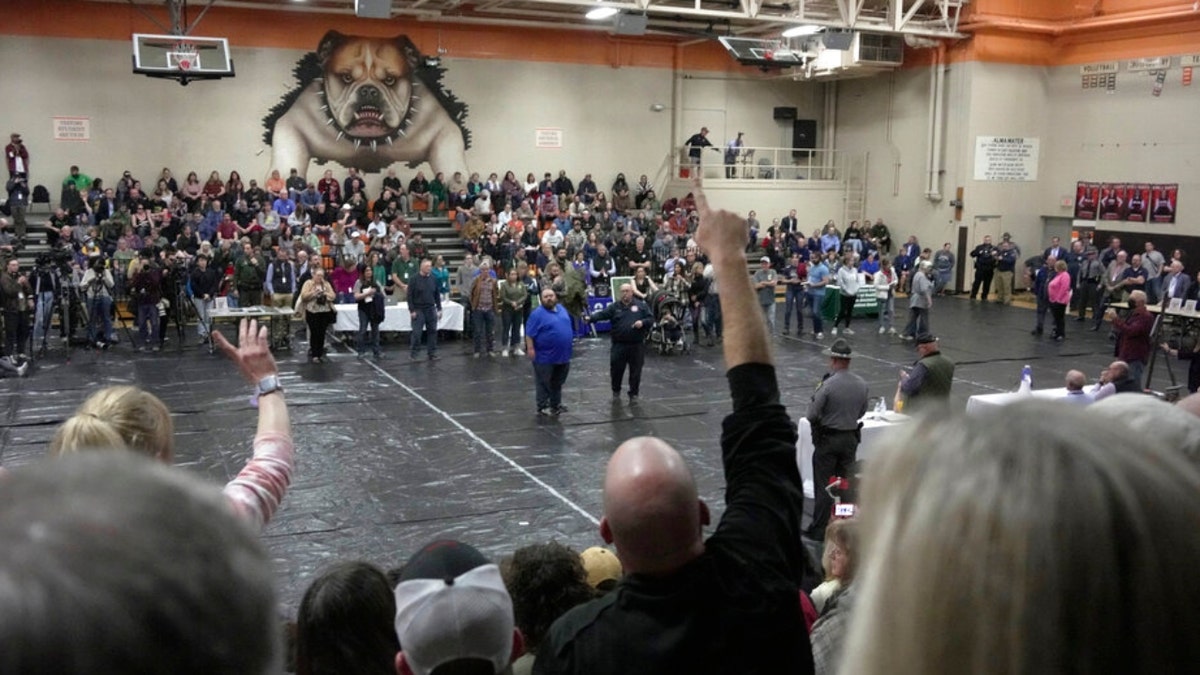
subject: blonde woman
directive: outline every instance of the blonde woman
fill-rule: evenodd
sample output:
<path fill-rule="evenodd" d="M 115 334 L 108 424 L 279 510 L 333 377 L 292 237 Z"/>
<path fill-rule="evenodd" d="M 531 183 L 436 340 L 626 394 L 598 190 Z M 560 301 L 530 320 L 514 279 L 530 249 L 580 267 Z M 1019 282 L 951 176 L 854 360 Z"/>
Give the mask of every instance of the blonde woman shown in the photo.
<path fill-rule="evenodd" d="M 317 265 L 312 268 L 312 276 L 301 288 L 299 301 L 303 308 L 306 323 L 309 330 L 310 342 L 309 356 L 314 363 L 324 363 L 326 333 L 329 326 L 333 324 L 336 317 L 334 304 L 336 295 L 333 285 L 326 277 L 323 266 Z"/>
<path fill-rule="evenodd" d="M 258 327 L 257 322 L 243 320 L 240 325 L 238 346 L 234 347 L 219 332 L 213 331 L 214 342 L 238 367 L 243 376 L 255 386 L 258 406 L 258 427 L 253 442 L 253 458 L 223 490 L 233 510 L 260 529 L 268 523 L 282 501 L 290 483 L 294 465 L 294 452 L 288 413 L 275 362 L 268 348 L 268 326 Z M 170 412 L 157 396 L 135 386 L 114 386 L 97 391 L 82 403 L 73 415 L 60 426 L 50 444 L 50 455 L 54 457 L 98 450 L 119 450 L 137 453 L 167 464 L 173 462 L 173 424 Z"/>
<path fill-rule="evenodd" d="M 930 416 L 894 435 L 879 447 L 868 468 L 860 503 L 864 547 L 854 617 L 843 655 L 841 673 L 905 675 L 1032 673 L 1104 673 L 1145 674 L 1194 672 L 1200 660 L 1195 615 L 1200 596 L 1200 538 L 1194 537 L 1200 505 L 1200 478 L 1191 447 L 1131 427 L 1128 420 L 1142 418 L 1155 429 L 1163 418 L 1153 413 L 1115 415 L 1056 401 L 1028 400 L 1007 405 L 1003 414 L 987 416 Z"/>

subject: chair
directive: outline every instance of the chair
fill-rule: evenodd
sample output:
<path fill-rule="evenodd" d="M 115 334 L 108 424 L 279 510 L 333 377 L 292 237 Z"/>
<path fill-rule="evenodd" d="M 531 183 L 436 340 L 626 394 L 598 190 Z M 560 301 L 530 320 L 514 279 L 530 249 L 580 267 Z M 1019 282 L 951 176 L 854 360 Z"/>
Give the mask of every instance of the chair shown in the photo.
<path fill-rule="evenodd" d="M 759 175 L 759 179 L 775 179 L 775 170 L 772 166 L 770 158 L 763 157 L 758 159 Z"/>

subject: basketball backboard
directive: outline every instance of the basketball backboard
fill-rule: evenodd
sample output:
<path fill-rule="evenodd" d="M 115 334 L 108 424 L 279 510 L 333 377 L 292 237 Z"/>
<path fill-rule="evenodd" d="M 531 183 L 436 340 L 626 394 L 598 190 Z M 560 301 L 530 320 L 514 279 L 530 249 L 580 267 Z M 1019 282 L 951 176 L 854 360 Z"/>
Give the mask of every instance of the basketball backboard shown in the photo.
<path fill-rule="evenodd" d="M 768 67 L 788 67 L 804 65 L 808 57 L 802 52 L 791 49 L 783 41 L 753 38 L 727 37 L 723 36 L 718 39 L 727 50 L 740 64 Z"/>
<path fill-rule="evenodd" d="M 191 80 L 212 79 L 234 76 L 234 67 L 229 52 L 227 39 L 221 38 L 143 34 L 133 34 L 133 72 L 149 76 L 176 79 L 185 85 Z"/>

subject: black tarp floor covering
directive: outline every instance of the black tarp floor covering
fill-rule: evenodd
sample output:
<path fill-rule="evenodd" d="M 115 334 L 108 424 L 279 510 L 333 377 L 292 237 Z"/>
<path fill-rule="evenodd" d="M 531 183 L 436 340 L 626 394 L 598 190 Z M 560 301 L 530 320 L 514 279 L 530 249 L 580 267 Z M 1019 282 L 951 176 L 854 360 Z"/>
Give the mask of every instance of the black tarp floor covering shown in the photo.
<path fill-rule="evenodd" d="M 294 482 L 282 508 L 262 535 L 277 565 L 280 600 L 285 612 L 293 613 L 306 586 L 320 568 L 338 559 L 367 559 L 385 568 L 400 564 L 419 546 L 438 537 L 459 538 L 497 558 L 523 545 L 553 538 L 580 549 L 600 543 L 595 523 L 601 514 L 601 484 L 605 463 L 618 442 L 636 435 L 656 435 L 680 450 L 694 471 L 701 493 L 719 517 L 724 486 L 718 443 L 721 422 L 729 407 L 720 349 L 698 346 L 688 355 L 646 357 L 640 406 L 612 402 L 608 381 L 608 340 L 603 338 L 579 341 L 563 401 L 571 410 L 555 420 L 535 418 L 531 369 L 524 357 L 472 359 L 469 341 L 445 340 L 439 362 L 409 362 L 406 343 L 384 345 L 388 359 L 377 363 L 357 360 L 349 349 L 335 341 L 327 364 L 307 364 L 302 348 L 279 355 L 299 459 Z M 25 379 L 0 380 L 0 464 L 10 469 L 40 459 L 55 428 L 92 390 L 107 385 L 133 382 L 158 394 L 175 414 L 177 465 L 221 483 L 233 477 L 248 458 L 256 413 L 248 404 L 250 388 L 222 357 L 209 355 L 190 333 L 182 349 L 174 340 L 159 354 L 132 354 L 127 342 L 101 352 L 53 350 Z M 946 353 L 958 363 L 953 395 L 960 410 L 969 395 L 1014 389 L 1023 363 L 1032 364 L 1036 388 L 1060 386 L 1066 369 L 1079 367 L 1092 378 L 1113 358 L 1106 328 L 1097 334 L 1068 319 L 1068 340 L 1060 344 L 1030 336 L 1034 312 L 955 298 L 936 301 L 931 321 Z M 855 319 L 853 370 L 868 380 L 872 396 L 892 396 L 899 368 L 915 358 L 913 345 L 877 333 L 875 319 Z M 782 395 L 793 416 L 803 415 L 813 388 L 828 364 L 820 352 L 833 341 L 826 326 L 826 339 L 774 337 Z M 1154 384 L 1165 387 L 1166 374 L 1160 367 Z"/>

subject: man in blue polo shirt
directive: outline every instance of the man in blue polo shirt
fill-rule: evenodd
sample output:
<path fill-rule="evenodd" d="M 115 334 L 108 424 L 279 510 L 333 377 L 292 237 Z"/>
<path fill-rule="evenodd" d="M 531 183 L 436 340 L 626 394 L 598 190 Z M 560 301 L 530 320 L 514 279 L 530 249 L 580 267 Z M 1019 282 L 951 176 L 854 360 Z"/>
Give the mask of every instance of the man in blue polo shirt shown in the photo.
<path fill-rule="evenodd" d="M 556 292 L 548 286 L 540 292 L 541 304 L 530 315 L 525 328 L 526 342 L 526 352 L 532 360 L 535 378 L 537 414 L 541 416 L 549 414 L 558 415 L 568 410 L 561 402 L 562 389 L 569 372 L 573 348 L 573 329 L 570 315 L 565 308 L 558 306 Z"/>

